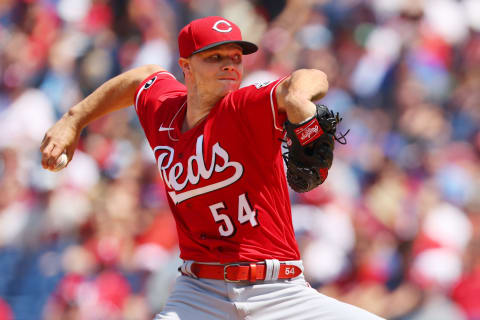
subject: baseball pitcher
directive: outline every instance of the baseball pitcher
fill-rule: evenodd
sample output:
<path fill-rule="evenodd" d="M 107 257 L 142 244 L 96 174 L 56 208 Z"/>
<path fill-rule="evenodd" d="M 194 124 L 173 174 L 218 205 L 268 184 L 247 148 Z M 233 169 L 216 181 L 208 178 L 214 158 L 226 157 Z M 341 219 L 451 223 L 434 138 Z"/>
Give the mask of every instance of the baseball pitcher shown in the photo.
<path fill-rule="evenodd" d="M 180 55 L 179 64 L 184 74 L 185 84 L 180 83 L 171 73 L 157 66 L 149 65 L 128 71 L 108 81 L 64 115 L 46 134 L 41 147 L 43 168 L 56 170 L 57 160 L 65 149 L 69 161 L 73 155 L 81 130 L 93 120 L 110 112 L 133 104 L 157 162 L 159 173 L 164 183 L 170 208 L 175 219 L 183 263 L 179 268 L 180 275 L 163 311 L 155 319 L 381 319 L 375 315 L 323 295 L 308 285 L 304 280 L 302 263 L 293 230 L 287 182 L 296 192 L 305 192 L 320 185 L 326 178 L 333 159 L 334 141 L 345 142 L 336 133 L 336 126 L 341 118 L 326 107 L 311 102 L 324 96 L 329 88 L 326 75 L 318 70 L 298 70 L 284 78 L 239 89 L 243 74 L 242 56 L 257 51 L 257 45 L 242 40 L 240 29 L 233 22 L 221 17 L 212 16 L 193 21 L 182 29 L 178 37 Z M 281 145 L 285 141 L 288 151 L 282 155 Z"/>

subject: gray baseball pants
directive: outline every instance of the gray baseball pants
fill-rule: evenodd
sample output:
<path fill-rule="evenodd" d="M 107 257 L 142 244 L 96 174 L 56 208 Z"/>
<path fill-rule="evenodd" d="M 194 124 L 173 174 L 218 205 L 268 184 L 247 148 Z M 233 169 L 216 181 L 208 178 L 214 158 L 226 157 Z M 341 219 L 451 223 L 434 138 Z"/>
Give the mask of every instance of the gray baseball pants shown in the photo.
<path fill-rule="evenodd" d="M 155 317 L 155 320 L 167 319 L 196 320 L 211 320 L 215 319 L 228 320 L 246 319 L 265 320 L 279 320 L 283 319 L 294 320 L 380 320 L 384 319 L 362 309 L 339 301 L 324 295 L 309 286 L 302 275 L 290 280 L 261 281 L 253 284 L 247 283 L 232 283 L 221 280 L 197 279 L 183 275 L 178 277 L 176 283 L 163 311 Z"/>

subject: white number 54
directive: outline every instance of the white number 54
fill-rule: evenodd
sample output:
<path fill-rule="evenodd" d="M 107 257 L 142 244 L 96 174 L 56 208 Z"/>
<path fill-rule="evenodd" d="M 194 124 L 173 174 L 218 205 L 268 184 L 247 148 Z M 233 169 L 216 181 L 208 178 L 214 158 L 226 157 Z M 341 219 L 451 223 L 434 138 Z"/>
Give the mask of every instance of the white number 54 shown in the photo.
<path fill-rule="evenodd" d="M 218 223 L 222 223 L 218 229 L 221 236 L 228 237 L 234 235 L 236 229 L 229 216 L 223 213 L 219 213 L 219 211 L 226 208 L 225 202 L 220 202 L 209 206 L 209 208 L 213 216 L 214 220 Z M 241 225 L 248 222 L 254 227 L 258 225 L 256 218 L 256 212 L 251 206 L 248 200 L 246 193 L 244 193 L 239 196 L 238 205 L 238 220 Z"/>
<path fill-rule="evenodd" d="M 295 270 L 292 266 L 291 268 L 287 267 L 285 269 L 285 274 L 287 275 L 291 274 L 295 274 Z"/>

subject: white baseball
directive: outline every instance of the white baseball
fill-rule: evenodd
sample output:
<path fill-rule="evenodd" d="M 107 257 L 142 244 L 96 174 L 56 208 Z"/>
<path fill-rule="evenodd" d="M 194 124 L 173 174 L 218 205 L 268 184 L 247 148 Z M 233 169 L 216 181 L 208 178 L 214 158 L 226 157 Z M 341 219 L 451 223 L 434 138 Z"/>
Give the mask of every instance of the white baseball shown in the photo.
<path fill-rule="evenodd" d="M 57 159 L 56 165 L 54 169 L 52 171 L 56 172 L 66 167 L 66 166 L 68 162 L 68 158 L 66 154 L 67 153 L 62 153 Z"/>

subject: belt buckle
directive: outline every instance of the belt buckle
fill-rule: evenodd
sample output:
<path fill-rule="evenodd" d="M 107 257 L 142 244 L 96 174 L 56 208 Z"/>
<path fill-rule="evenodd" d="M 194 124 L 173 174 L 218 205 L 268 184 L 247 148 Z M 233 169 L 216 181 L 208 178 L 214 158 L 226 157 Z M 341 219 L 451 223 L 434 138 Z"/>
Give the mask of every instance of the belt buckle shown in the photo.
<path fill-rule="evenodd" d="M 232 263 L 230 264 L 225 264 L 224 267 L 224 280 L 225 282 L 234 283 L 238 283 L 242 281 L 240 280 L 231 280 L 227 278 L 227 271 L 229 267 L 237 266 L 241 266 L 241 264 L 237 263 Z"/>

